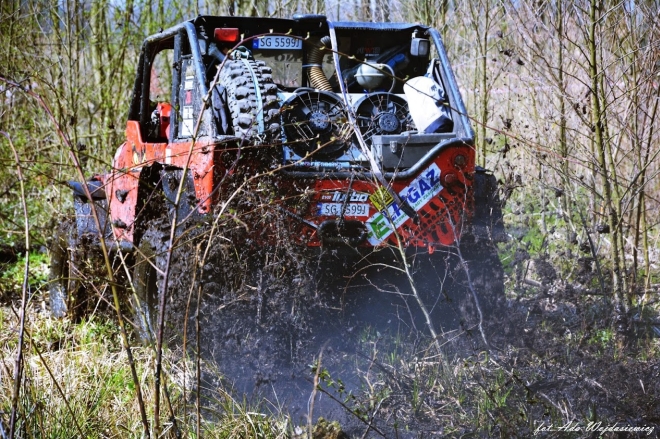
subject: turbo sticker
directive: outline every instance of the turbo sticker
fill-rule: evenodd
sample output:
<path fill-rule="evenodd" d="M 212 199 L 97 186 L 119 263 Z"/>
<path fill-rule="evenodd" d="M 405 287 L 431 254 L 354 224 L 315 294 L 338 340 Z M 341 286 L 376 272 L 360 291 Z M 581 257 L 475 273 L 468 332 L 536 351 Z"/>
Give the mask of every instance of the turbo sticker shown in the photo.
<path fill-rule="evenodd" d="M 332 195 L 331 201 L 336 202 L 343 202 L 347 201 L 350 203 L 365 202 L 369 196 L 367 193 L 361 193 L 353 191 L 349 191 L 348 193 L 341 191 L 334 191 Z"/>
<path fill-rule="evenodd" d="M 433 163 L 406 187 L 399 192 L 402 201 L 406 201 L 415 211 L 418 211 L 443 189 L 440 180 L 440 170 L 437 164 Z M 366 221 L 368 232 L 368 240 L 371 245 L 378 245 L 386 239 L 409 218 L 394 201 L 386 207 L 382 209 Z M 369 197 L 377 208 L 380 207 Z"/>

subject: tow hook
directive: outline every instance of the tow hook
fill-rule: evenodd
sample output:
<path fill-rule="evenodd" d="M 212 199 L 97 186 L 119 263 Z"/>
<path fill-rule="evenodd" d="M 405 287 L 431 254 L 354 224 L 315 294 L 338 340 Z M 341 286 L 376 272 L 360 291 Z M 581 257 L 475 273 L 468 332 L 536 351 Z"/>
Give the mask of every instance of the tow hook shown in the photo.
<path fill-rule="evenodd" d="M 323 245 L 331 245 L 346 244 L 354 247 L 365 241 L 368 234 L 366 227 L 362 222 L 358 221 L 345 220 L 341 221 L 331 220 L 326 220 L 319 225 L 317 229 L 317 234 Z"/>

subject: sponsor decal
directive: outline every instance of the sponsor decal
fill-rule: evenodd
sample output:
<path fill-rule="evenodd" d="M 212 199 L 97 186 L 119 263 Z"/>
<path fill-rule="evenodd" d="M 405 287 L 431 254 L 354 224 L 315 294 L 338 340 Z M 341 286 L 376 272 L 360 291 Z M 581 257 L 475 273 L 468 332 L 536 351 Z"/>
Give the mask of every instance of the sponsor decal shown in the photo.
<path fill-rule="evenodd" d="M 380 203 L 381 199 L 374 202 L 373 196 L 379 191 L 376 191 L 369 200 L 379 209 L 379 212 L 372 216 L 366 221 L 368 232 L 368 239 L 371 245 L 378 245 L 388 237 L 409 218 L 393 200 L 389 204 L 385 203 Z M 416 211 L 418 211 L 443 189 L 440 180 L 440 170 L 437 164 L 433 163 L 406 187 L 399 192 L 399 196 L 411 206 Z M 379 206 L 383 206 L 382 210 Z"/>
<path fill-rule="evenodd" d="M 139 151 L 137 150 L 135 145 L 133 145 L 132 149 L 133 155 L 132 159 L 135 166 L 138 166 L 145 162 L 146 158 L 146 151 L 144 150 Z"/>
<path fill-rule="evenodd" d="M 369 199 L 378 211 L 382 211 L 385 207 L 393 203 L 394 199 L 387 189 L 381 186 L 369 197 Z"/>
<path fill-rule="evenodd" d="M 342 203 L 347 201 L 349 203 L 362 203 L 366 202 L 369 198 L 369 193 L 361 193 L 353 191 L 345 192 L 347 191 L 335 191 L 331 193 L 325 193 L 321 195 L 320 200 L 325 201 L 337 202 Z"/>
<path fill-rule="evenodd" d="M 349 193 L 337 191 L 336 190 L 333 194 L 331 201 L 336 202 L 345 202 L 348 196 L 348 202 L 356 203 L 359 202 L 365 202 L 368 198 L 370 194 L 364 193 L 359 193 L 354 191 L 350 191 Z"/>

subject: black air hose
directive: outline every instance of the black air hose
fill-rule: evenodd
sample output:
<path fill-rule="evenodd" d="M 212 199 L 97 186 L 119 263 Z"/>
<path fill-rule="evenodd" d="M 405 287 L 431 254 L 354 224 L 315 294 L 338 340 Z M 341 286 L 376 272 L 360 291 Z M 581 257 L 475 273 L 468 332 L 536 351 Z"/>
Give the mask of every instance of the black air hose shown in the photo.
<path fill-rule="evenodd" d="M 214 58 L 218 64 L 222 63 L 225 59 L 225 55 L 220 51 L 215 43 L 211 43 L 208 52 L 208 54 Z"/>
<path fill-rule="evenodd" d="M 307 55 L 307 60 L 308 64 L 304 66 L 308 73 L 310 83 L 313 88 L 325 91 L 334 91 L 322 68 L 322 64 L 324 56 L 325 55 L 321 47 L 331 47 L 331 40 L 330 36 L 325 36 L 319 40 L 320 44 L 312 43 Z"/>
<path fill-rule="evenodd" d="M 208 49 L 208 55 L 213 58 L 213 62 L 209 63 L 206 69 L 206 76 L 208 81 L 212 81 L 215 76 L 217 72 L 217 68 L 221 65 L 225 58 L 225 56 L 220 50 L 214 42 L 211 42 Z"/>

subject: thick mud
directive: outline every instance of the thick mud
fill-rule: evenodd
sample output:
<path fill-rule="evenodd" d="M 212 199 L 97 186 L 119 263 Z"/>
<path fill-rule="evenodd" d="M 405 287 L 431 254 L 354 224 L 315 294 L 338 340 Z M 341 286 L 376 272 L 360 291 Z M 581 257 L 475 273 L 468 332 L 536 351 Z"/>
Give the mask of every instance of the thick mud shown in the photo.
<path fill-rule="evenodd" d="M 503 299 L 500 265 L 492 266 L 492 259 L 473 261 L 472 277 L 467 278 L 465 268 L 456 252 L 407 254 L 409 278 L 397 251 L 385 250 L 365 255 L 346 248 L 296 254 L 293 250 L 271 249 L 249 254 L 234 251 L 228 246 L 217 245 L 204 260 L 200 246 L 182 245 L 177 251 L 170 270 L 166 334 L 174 345 L 185 345 L 189 355 L 200 355 L 206 365 L 203 394 L 211 400 L 215 389 L 231 389 L 234 398 L 263 406 L 265 401 L 278 413 L 288 413 L 295 425 L 306 425 L 308 417 L 338 420 L 347 434 L 360 436 L 369 429 L 369 436 L 414 437 L 439 431 L 437 421 L 417 418 L 411 425 L 392 415 L 395 411 L 382 409 L 385 390 L 372 381 L 404 358 L 431 358 L 440 355 L 436 347 L 448 340 L 470 339 L 473 346 L 479 346 L 478 315 L 474 311 L 468 280 L 478 286 L 490 279 Z M 493 305 L 482 298 L 483 315 L 488 317 Z M 484 259 L 482 249 L 474 252 Z"/>
<path fill-rule="evenodd" d="M 211 414 L 226 390 L 236 401 L 246 401 L 258 411 L 290 415 L 293 425 L 305 427 L 308 416 L 338 421 L 350 437 L 427 438 L 468 435 L 479 437 L 567 437 L 653 437 L 660 429 L 660 371 L 657 315 L 650 307 L 631 310 L 629 332 L 617 335 L 612 329 L 612 306 L 601 286 L 593 263 L 581 263 L 574 279 L 564 279 L 546 257 L 528 262 L 529 256 L 516 251 L 506 300 L 496 299 L 493 307 L 482 306 L 484 342 L 470 299 L 472 290 L 500 284 L 500 267 L 482 246 L 467 247 L 460 249 L 470 271 L 455 252 L 406 255 L 413 277 L 412 285 L 396 252 L 390 251 L 364 255 L 334 249 L 320 254 L 300 254 L 291 249 L 263 249 L 259 252 L 238 251 L 233 241 L 219 239 L 204 258 L 205 231 L 188 242 L 179 238 L 170 270 L 165 333 L 168 347 L 202 359 L 201 385 L 189 399 L 192 405 L 198 393 Z M 596 425 L 638 428 L 641 433 L 600 435 L 586 426 Z M 431 318 L 436 340 L 413 292 L 414 285 Z M 570 423 L 581 430 L 565 435 L 541 428 L 558 428 Z M 154 244 L 162 251 L 168 246 L 162 236 Z M 489 305 L 482 293 L 481 305 Z"/>

